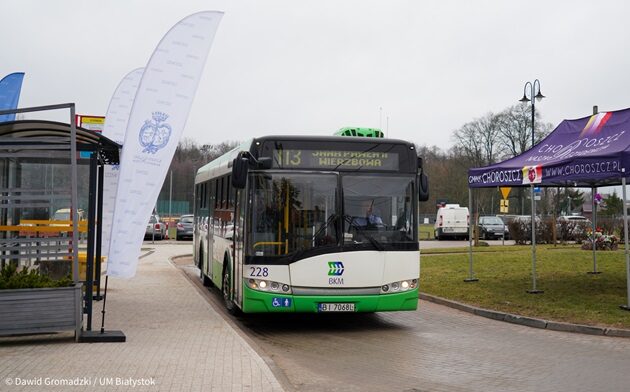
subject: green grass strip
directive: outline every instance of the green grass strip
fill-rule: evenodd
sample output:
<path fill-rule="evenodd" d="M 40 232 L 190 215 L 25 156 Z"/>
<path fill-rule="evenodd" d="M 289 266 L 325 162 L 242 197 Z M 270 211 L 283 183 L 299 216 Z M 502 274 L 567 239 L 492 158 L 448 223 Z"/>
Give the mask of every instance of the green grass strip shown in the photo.
<path fill-rule="evenodd" d="M 591 275 L 586 273 L 593 270 L 592 252 L 581 250 L 575 246 L 537 246 L 537 289 L 544 290 L 543 294 L 533 295 L 525 292 L 532 288 L 531 246 L 494 246 L 475 249 L 473 260 L 474 274 L 480 281 L 473 283 L 464 283 L 469 273 L 468 248 L 421 250 L 421 291 L 430 294 L 484 308 L 543 319 L 598 326 L 630 329 L 630 312 L 619 309 L 619 305 L 627 304 L 625 260 L 623 251 L 597 251 L 598 271 L 604 272 L 599 275 Z"/>

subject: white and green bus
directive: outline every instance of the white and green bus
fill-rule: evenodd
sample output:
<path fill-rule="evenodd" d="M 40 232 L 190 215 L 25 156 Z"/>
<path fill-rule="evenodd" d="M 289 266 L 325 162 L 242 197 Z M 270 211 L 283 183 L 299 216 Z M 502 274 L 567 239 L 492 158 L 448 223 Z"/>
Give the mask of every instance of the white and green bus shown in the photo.
<path fill-rule="evenodd" d="M 329 137 L 269 136 L 250 140 L 199 169 L 195 181 L 194 258 L 206 286 L 216 286 L 222 293 L 229 312 L 369 312 L 411 310 L 417 309 L 419 276 L 418 201 L 428 200 L 428 182 L 413 144 L 399 140 L 364 137 L 333 136 Z"/>

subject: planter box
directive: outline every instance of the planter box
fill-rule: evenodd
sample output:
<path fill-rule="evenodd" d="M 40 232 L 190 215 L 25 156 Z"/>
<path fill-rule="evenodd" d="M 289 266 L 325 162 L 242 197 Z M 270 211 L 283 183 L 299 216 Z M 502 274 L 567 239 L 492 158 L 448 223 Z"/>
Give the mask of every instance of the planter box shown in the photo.
<path fill-rule="evenodd" d="M 82 326 L 82 297 L 81 283 L 71 287 L 0 290 L 0 336 L 20 334 L 57 332 L 63 330 L 74 330 L 77 339 Z"/>

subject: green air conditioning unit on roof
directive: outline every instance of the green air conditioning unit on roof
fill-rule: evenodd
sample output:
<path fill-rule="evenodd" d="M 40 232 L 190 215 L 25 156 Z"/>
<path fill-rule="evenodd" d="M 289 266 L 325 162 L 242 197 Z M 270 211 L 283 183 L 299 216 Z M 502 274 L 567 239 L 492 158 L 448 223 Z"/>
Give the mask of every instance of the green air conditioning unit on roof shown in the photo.
<path fill-rule="evenodd" d="M 372 128 L 344 127 L 339 130 L 334 134 L 337 136 L 347 136 L 364 137 L 379 138 L 383 138 L 384 136 L 383 132 L 380 129 Z"/>

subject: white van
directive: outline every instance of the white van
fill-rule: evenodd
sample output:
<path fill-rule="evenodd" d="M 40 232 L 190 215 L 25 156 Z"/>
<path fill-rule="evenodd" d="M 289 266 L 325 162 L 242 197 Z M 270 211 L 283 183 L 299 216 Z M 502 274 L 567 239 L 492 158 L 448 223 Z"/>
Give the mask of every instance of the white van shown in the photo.
<path fill-rule="evenodd" d="M 470 223 L 469 211 L 467 207 L 460 207 L 459 204 L 446 204 L 446 205 L 438 209 L 434 226 L 434 235 L 437 240 L 441 240 L 445 238 L 462 238 L 468 240 L 469 236 L 469 221 Z"/>

